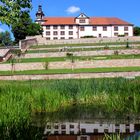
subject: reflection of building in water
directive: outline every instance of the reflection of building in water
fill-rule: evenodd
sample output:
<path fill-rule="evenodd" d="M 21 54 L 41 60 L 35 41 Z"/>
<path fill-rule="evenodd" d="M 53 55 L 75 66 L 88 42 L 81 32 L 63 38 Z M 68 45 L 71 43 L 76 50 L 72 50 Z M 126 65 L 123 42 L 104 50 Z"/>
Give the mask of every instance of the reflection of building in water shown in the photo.
<path fill-rule="evenodd" d="M 92 135 L 96 134 L 113 133 L 120 133 L 127 134 L 134 133 L 134 124 L 114 124 L 102 123 L 104 124 L 97 123 L 91 124 L 93 123 L 73 123 L 68 122 L 64 123 L 56 123 L 50 124 L 52 123 L 46 125 L 46 128 L 44 132 L 45 135 L 49 135 L 53 136 L 59 135 L 63 135 L 64 138 L 64 135 L 73 135 L 73 138 L 71 139 L 78 140 L 93 140 Z M 61 139 L 63 139 L 62 137 Z"/>

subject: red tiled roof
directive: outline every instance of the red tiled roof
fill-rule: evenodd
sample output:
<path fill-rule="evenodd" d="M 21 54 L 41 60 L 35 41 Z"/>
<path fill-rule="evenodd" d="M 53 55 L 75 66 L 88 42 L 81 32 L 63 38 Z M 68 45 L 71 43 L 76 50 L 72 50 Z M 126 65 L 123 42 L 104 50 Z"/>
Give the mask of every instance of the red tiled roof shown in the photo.
<path fill-rule="evenodd" d="M 114 18 L 110 17 L 112 18 L 104 17 L 92 17 L 88 20 L 90 20 L 89 24 L 92 25 L 134 25 L 118 18 Z M 74 24 L 76 25 L 75 21 L 75 17 L 47 17 L 43 19 L 46 21 L 43 25 L 74 25 Z"/>
<path fill-rule="evenodd" d="M 97 17 L 93 17 L 91 18 L 90 19 L 90 23 L 94 25 L 133 25 L 125 21 L 118 18 L 107 18 Z"/>
<path fill-rule="evenodd" d="M 43 19 L 47 21 L 42 25 L 71 25 L 75 24 L 74 18 L 75 19 L 74 17 L 48 17 Z"/>

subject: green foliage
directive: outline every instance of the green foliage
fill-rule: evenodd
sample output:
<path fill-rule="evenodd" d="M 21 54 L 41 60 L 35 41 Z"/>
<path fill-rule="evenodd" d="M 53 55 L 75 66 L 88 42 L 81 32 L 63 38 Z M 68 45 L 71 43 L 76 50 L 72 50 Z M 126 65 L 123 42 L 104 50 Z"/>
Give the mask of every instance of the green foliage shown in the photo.
<path fill-rule="evenodd" d="M 44 65 L 45 70 L 48 70 L 49 62 L 47 60 Z"/>
<path fill-rule="evenodd" d="M 42 27 L 38 24 L 36 23 L 32 23 L 27 26 L 27 31 L 26 29 L 27 33 L 27 37 L 28 36 L 41 35 L 43 31 Z"/>
<path fill-rule="evenodd" d="M 140 27 L 134 27 L 134 36 L 140 36 Z"/>
<path fill-rule="evenodd" d="M 20 17 L 19 21 L 14 23 L 13 25 L 12 23 L 12 31 L 14 35 L 16 43 L 17 42 L 19 42 L 19 40 L 25 39 L 27 35 L 28 36 L 31 36 L 38 35 L 42 33 L 42 29 L 41 26 L 35 23 L 33 23 L 28 12 L 29 11 L 25 11 L 20 13 Z"/>
<path fill-rule="evenodd" d="M 121 35 L 118 35 L 118 37 L 125 37 L 125 35 L 121 34 L 123 35 L 119 34 Z"/>
<path fill-rule="evenodd" d="M 7 46 L 12 45 L 12 42 L 10 34 L 8 31 L 4 31 L 6 32 L 0 32 L 0 46 Z"/>
<path fill-rule="evenodd" d="M 107 113 L 109 117 L 115 114 L 120 114 L 121 116 L 130 114 L 135 114 L 140 112 L 140 93 L 139 95 L 140 87 L 140 78 L 134 79 L 114 78 L 116 79 L 96 79 L 74 80 L 60 80 L 28 81 L 0 81 L 0 104 L 1 102 L 0 109 L 0 139 L 8 139 L 12 140 L 19 139 L 33 139 L 37 134 L 33 132 L 34 128 L 30 128 L 29 124 L 34 113 L 41 113 L 48 112 L 47 116 L 51 122 L 51 119 L 56 119 L 60 118 L 64 116 L 67 118 L 74 117 L 74 120 L 78 115 L 81 119 L 81 113 L 88 113 L 86 114 L 92 113 L 94 115 L 99 112 L 104 114 Z M 50 115 L 50 113 L 54 113 L 54 116 Z M 34 135 L 30 137 L 29 133 Z"/>
<path fill-rule="evenodd" d="M 82 36 L 84 37 L 80 37 L 83 38 L 98 38 L 95 36 Z"/>
<path fill-rule="evenodd" d="M 19 21 L 19 19 L 21 11 L 24 11 L 26 8 L 26 10 L 31 8 L 31 0 L 11 0 L 13 1 L 9 0 L 11 1 L 7 0 L 0 0 L 0 21 L 4 24 L 8 24 L 6 25 L 10 26 L 14 23 Z"/>

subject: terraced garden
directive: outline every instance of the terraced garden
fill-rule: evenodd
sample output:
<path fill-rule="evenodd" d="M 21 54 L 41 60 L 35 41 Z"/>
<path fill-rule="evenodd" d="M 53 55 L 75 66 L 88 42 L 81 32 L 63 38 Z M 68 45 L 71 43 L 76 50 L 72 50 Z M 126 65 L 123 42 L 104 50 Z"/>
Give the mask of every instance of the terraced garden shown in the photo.
<path fill-rule="evenodd" d="M 139 72 L 140 70 L 140 42 L 127 42 L 116 42 L 112 43 L 108 42 L 109 43 L 103 43 L 81 44 L 74 44 L 56 45 L 52 45 L 44 46 L 46 45 L 36 46 L 32 46 L 28 49 L 26 53 L 22 54 L 23 53 L 17 52 L 17 54 L 13 59 L 0 65 L 0 75 L 2 76 L 7 75 L 38 75 L 47 74 L 45 75 L 52 74 L 48 77 L 50 78 L 53 73 L 53 75 L 57 74 L 61 74 L 62 79 L 63 77 L 67 78 L 62 74 L 72 74 L 93 73 L 98 75 L 101 73 L 107 73 L 112 72 L 116 74 L 118 73 L 116 72 Z M 128 73 L 128 77 L 129 75 L 133 73 Z M 3 78 L 5 77 L 1 77 L 1 79 Z M 90 78 L 90 75 L 89 77 L 86 78 Z"/>

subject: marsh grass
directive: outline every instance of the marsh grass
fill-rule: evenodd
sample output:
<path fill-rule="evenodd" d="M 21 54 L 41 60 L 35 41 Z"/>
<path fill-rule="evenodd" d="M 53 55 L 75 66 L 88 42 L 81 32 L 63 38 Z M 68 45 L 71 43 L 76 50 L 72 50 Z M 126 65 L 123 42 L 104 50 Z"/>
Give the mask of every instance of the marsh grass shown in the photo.
<path fill-rule="evenodd" d="M 120 114 L 121 117 L 124 114 L 139 114 L 140 110 L 140 78 L 132 79 L 116 78 L 111 79 L 94 79 L 76 80 L 70 79 L 72 80 L 59 80 L 37 81 L 30 81 L 32 80 L 26 81 L 1 81 L 0 84 L 0 126 L 1 132 L 0 137 L 3 131 L 7 133 L 3 133 L 8 137 L 14 129 L 15 134 L 20 135 L 20 132 L 18 130 L 22 129 L 21 126 L 25 126 L 25 128 L 28 128 L 28 125 L 31 121 L 31 116 L 34 114 L 46 113 L 51 114 L 55 113 L 54 117 L 58 118 L 69 117 L 73 117 L 77 115 L 81 116 L 83 111 L 88 115 L 91 111 L 92 116 L 98 112 L 102 112 L 109 115 L 114 114 Z M 48 119 L 54 119 L 50 114 L 51 117 Z"/>

